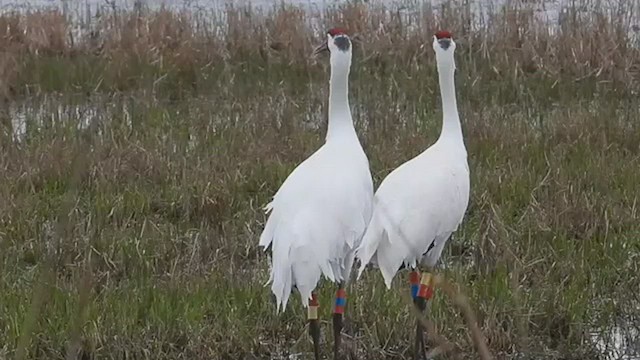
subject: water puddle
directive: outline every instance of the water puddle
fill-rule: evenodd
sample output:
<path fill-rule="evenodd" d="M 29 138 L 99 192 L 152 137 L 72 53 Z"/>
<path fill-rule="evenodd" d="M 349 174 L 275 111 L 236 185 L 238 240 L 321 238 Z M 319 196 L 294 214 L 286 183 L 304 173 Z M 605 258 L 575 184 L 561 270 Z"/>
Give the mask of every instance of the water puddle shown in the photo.
<path fill-rule="evenodd" d="M 23 141 L 29 133 L 34 133 L 62 126 L 70 126 L 78 130 L 87 129 L 92 123 L 109 118 L 112 112 L 106 107 L 101 107 L 91 103 L 87 103 L 79 105 L 69 104 L 59 100 L 56 96 L 49 97 L 39 100 L 30 100 L 20 103 L 11 103 L 8 110 L 8 114 L 11 123 L 14 141 Z"/>
<path fill-rule="evenodd" d="M 590 339 L 598 351 L 603 355 L 603 359 L 608 360 L 640 360 L 640 319 L 630 316 L 622 316 L 618 318 L 613 326 L 607 329 L 601 329 L 594 331 L 590 334 Z M 640 305 L 637 310 L 640 312 Z"/>

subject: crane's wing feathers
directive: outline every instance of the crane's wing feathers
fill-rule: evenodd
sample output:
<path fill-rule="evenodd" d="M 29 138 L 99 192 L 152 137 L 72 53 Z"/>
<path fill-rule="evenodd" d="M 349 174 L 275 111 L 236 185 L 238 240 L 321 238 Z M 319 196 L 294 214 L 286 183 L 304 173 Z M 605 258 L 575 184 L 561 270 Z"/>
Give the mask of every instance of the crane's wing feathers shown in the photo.
<path fill-rule="evenodd" d="M 345 281 L 349 276 L 356 248 L 359 244 L 370 218 L 372 210 L 373 187 L 366 158 L 357 157 L 354 165 L 354 159 L 336 158 L 325 145 L 301 164 L 290 174 L 267 207 L 272 211 L 260 238 L 260 246 L 272 246 L 272 263 L 270 281 L 280 309 L 285 308 L 292 288 L 296 287 L 300 292 L 304 306 L 308 306 L 308 301 L 322 274 L 331 281 Z"/>
<path fill-rule="evenodd" d="M 420 261 L 424 261 L 430 266 L 434 266 L 438 259 L 445 243 L 451 233 L 456 230 L 463 217 L 468 201 L 469 191 L 468 170 L 458 162 L 440 162 L 438 156 L 431 156 L 427 153 L 422 157 L 417 157 L 400 166 L 385 179 L 379 188 L 374 199 L 375 206 L 371 221 L 356 254 L 361 263 L 358 277 L 369 262 L 375 263 L 380 269 L 388 287 L 399 268 L 403 265 L 413 267 Z"/>

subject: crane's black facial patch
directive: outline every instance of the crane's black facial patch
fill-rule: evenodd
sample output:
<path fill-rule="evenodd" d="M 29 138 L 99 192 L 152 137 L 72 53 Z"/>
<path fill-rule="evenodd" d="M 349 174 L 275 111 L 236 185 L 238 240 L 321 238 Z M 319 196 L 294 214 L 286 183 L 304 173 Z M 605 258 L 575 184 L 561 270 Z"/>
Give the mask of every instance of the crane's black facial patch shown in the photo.
<path fill-rule="evenodd" d="M 345 36 L 338 36 L 334 38 L 334 43 L 338 49 L 345 52 L 349 50 L 351 45 L 350 40 Z"/>
<path fill-rule="evenodd" d="M 444 39 L 439 39 L 438 42 L 439 44 L 442 49 L 446 50 L 450 47 L 451 43 L 451 40 L 446 38 L 442 38 Z"/>

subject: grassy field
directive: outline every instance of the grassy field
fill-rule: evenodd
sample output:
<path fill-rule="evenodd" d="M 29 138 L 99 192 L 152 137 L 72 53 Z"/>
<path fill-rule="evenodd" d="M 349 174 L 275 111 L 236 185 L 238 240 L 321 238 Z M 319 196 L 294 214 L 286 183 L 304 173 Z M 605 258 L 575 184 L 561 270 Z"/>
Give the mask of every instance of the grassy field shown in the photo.
<path fill-rule="evenodd" d="M 324 141 L 328 89 L 328 59 L 311 60 L 311 48 L 324 38 L 308 24 L 314 15 L 297 8 L 277 7 L 269 11 L 229 7 L 218 13 L 103 13 L 90 31 L 77 36 L 61 14 L 50 11 L 0 16 L 0 359 L 283 359 L 292 353 L 311 358 L 304 313 L 296 293 L 286 312 L 277 316 L 268 287 L 268 258 L 256 245 L 265 220 L 262 209 L 292 169 Z M 442 275 L 468 298 L 492 354 L 499 359 L 602 359 L 607 350 L 593 336 L 612 343 L 611 331 L 632 334 L 640 328 L 640 212 L 640 49 L 629 46 L 625 12 L 611 18 L 603 11 L 572 17 L 559 32 L 550 32 L 529 7 L 508 7 L 481 19 L 454 5 L 401 17 L 392 5 L 354 4 L 324 10 L 321 26 L 343 25 L 360 34 L 363 42 L 355 49 L 350 94 L 356 125 L 371 163 L 376 185 L 392 169 L 429 146 L 439 134 L 441 115 L 431 35 L 436 28 L 450 28 L 457 40 L 458 98 L 472 174 L 472 194 L 467 218 L 444 252 Z M 398 277 L 389 292 L 375 270 L 350 286 L 346 347 L 359 359 L 410 359 L 415 320 L 407 305 L 408 274 Z M 439 291 L 429 315 L 436 329 L 431 342 L 448 352 L 441 358 L 478 358 L 466 323 L 452 300 Z M 329 356 L 331 286 L 323 284 L 320 294 L 326 352 Z"/>

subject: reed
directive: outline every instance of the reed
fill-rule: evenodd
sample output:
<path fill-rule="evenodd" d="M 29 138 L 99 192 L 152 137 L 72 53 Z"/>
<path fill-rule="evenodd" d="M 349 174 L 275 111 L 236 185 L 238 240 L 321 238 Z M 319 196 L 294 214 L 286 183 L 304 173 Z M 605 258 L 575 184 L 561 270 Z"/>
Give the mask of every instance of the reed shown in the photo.
<path fill-rule="evenodd" d="M 58 11 L 0 14 L 0 315 L 0 358 L 236 359 L 279 358 L 310 350 L 297 295 L 284 314 L 276 315 L 266 283 L 269 262 L 256 243 L 265 219 L 261 209 L 293 168 L 323 142 L 328 75 L 326 59 L 310 59 L 311 48 L 324 37 L 310 24 L 317 20 L 321 29 L 340 24 L 359 34 L 361 40 L 354 55 L 350 91 L 353 114 L 377 184 L 390 171 L 431 144 L 438 135 L 441 116 L 431 34 L 437 28 L 450 28 L 457 40 L 457 80 L 459 104 L 472 175 L 472 195 L 467 218 L 444 252 L 443 287 L 436 295 L 429 317 L 435 352 L 446 358 L 478 358 L 477 349 L 498 359 L 527 357 L 595 359 L 614 351 L 612 333 L 637 334 L 640 242 L 637 181 L 640 176 L 639 50 L 628 37 L 638 6 L 626 1 L 631 17 L 585 0 L 568 9 L 563 27 L 552 31 L 536 16 L 536 2 L 514 3 L 477 16 L 470 8 L 449 3 L 439 7 L 417 4 L 403 11 L 397 4 L 353 3 L 312 12 L 282 4 L 266 10 L 231 5 L 217 12 L 113 11 L 103 13 L 81 33 Z M 352 355 L 364 359 L 408 359 L 415 320 L 404 299 L 409 283 L 401 275 L 389 292 L 375 270 L 351 285 L 345 339 Z M 321 287 L 320 299 L 331 298 L 332 288 Z M 330 309 L 321 300 L 321 317 L 328 320 Z"/>

